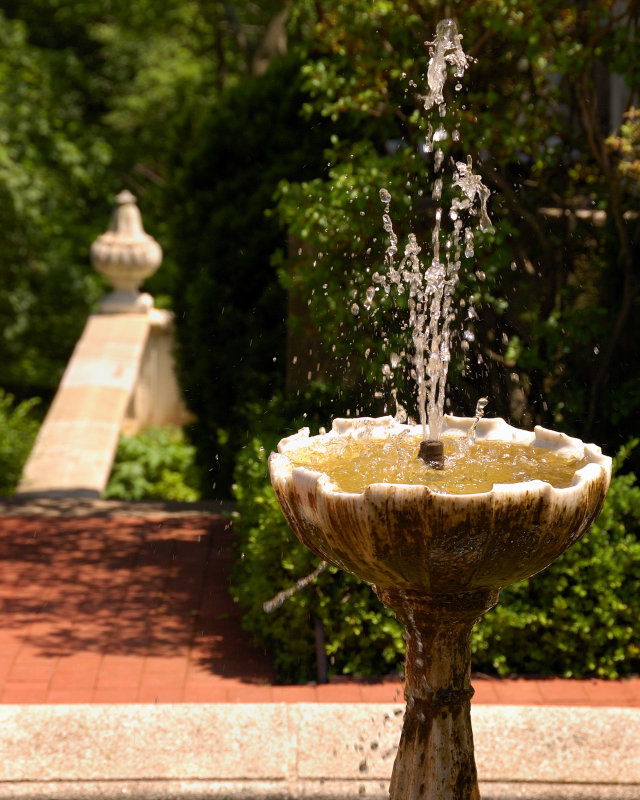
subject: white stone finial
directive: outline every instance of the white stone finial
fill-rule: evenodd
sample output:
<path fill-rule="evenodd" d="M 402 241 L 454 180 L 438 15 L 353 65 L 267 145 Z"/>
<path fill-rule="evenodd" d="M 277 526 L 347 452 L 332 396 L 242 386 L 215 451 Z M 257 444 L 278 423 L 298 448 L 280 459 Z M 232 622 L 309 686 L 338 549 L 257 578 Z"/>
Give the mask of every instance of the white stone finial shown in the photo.
<path fill-rule="evenodd" d="M 136 198 L 129 190 L 123 190 L 115 198 L 117 205 L 113 213 L 108 230 L 97 238 L 91 246 L 90 256 L 93 267 L 108 279 L 114 290 L 101 301 L 100 311 L 122 313 L 126 312 L 145 313 L 153 306 L 153 298 L 148 294 L 140 294 L 139 288 L 143 281 L 156 271 L 162 260 L 162 249 L 155 239 L 144 231 L 141 215 L 136 203 Z"/>

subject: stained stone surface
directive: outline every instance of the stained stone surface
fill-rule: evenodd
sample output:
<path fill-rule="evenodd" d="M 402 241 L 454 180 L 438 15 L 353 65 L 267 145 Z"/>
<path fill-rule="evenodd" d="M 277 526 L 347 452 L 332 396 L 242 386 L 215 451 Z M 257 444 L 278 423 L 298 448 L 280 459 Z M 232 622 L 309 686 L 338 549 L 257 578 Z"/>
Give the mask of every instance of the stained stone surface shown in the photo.
<path fill-rule="evenodd" d="M 106 705 L 0 706 L 1 781 L 63 781 L 207 779 L 224 780 L 282 780 L 286 777 L 288 748 L 287 709 L 282 703 L 257 707 L 249 704 L 197 705 L 156 705 L 152 704 Z"/>
<path fill-rule="evenodd" d="M 148 800 L 218 798 L 332 798 L 385 797 L 402 722 L 402 706 L 385 704 L 272 704 L 0 706 L 0 798 L 73 800 L 124 797 Z M 483 800 L 636 800 L 640 795 L 640 709 L 561 707 L 477 706 L 472 709 L 477 761 Z"/>

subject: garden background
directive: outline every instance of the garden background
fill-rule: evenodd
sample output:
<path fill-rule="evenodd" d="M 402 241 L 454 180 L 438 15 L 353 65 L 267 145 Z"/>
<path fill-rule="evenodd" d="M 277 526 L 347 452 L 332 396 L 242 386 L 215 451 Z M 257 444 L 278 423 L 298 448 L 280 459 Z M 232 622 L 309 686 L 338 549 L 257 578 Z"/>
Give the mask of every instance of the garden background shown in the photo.
<path fill-rule="evenodd" d="M 450 371 L 449 407 L 467 415 L 482 394 L 491 398 L 488 412 L 525 427 L 540 423 L 597 443 L 616 458 L 616 473 L 603 515 L 585 539 L 544 574 L 507 591 L 475 633 L 474 664 L 482 671 L 613 677 L 640 669 L 640 489 L 636 486 L 640 368 L 638 351 L 640 150 L 638 2 L 487 0 L 388 2 L 381 0 L 270 2 L 192 0 L 3 0 L 0 17 L 0 475 L 2 492 L 9 494 L 84 322 L 106 287 L 88 266 L 87 247 L 103 229 L 113 195 L 125 186 L 137 195 L 147 228 L 165 249 L 164 267 L 147 284 L 157 303 L 175 310 L 178 366 L 184 395 L 197 420 L 187 432 L 152 431 L 122 445 L 108 494 L 131 497 L 234 497 L 237 552 L 234 587 L 248 627 L 271 648 L 281 679 L 307 680 L 315 674 L 315 633 L 321 631 L 331 673 L 379 674 L 399 670 L 403 645 L 399 626 L 362 583 L 331 569 L 268 616 L 261 604 L 318 566 L 313 557 L 294 541 L 277 508 L 266 474 L 266 458 L 278 438 L 306 424 L 316 429 L 336 415 L 376 414 L 395 409 L 381 370 L 401 333 L 389 318 L 390 341 L 385 346 L 369 314 L 351 314 L 385 259 L 379 190 L 384 185 L 394 197 L 394 224 L 401 243 L 410 229 L 427 243 L 433 217 L 428 163 L 420 156 L 427 125 L 420 111 L 429 41 L 444 14 L 455 16 L 473 62 L 459 96 L 462 151 L 452 142 L 449 155 L 469 152 L 493 194 L 490 205 L 494 231 L 477 237 L 475 258 L 463 272 L 459 290 L 472 312 Z M 414 415 L 409 376 L 397 374 L 398 397 Z"/>

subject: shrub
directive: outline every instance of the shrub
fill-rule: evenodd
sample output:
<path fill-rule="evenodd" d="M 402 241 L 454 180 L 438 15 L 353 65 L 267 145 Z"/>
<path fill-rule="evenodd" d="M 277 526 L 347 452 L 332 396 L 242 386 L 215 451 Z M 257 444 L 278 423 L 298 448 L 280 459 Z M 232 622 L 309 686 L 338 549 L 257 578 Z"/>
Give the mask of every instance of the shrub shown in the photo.
<path fill-rule="evenodd" d="M 135 436 L 122 436 L 119 442 L 110 479 L 104 495 L 108 499 L 135 500 L 151 499 L 190 502 L 198 500 L 199 477 L 195 465 L 195 447 L 186 441 L 182 430 L 174 426 L 148 427 Z"/>
<path fill-rule="evenodd" d="M 403 652 L 402 629 L 391 612 L 382 606 L 367 585 L 350 575 L 331 567 L 323 573 L 309 586 L 297 592 L 279 608 L 267 615 L 262 605 L 318 566 L 318 561 L 293 535 L 283 517 L 269 481 L 267 466 L 268 453 L 278 437 L 274 436 L 262 439 L 253 438 L 238 456 L 235 477 L 234 494 L 237 505 L 233 515 L 237 546 L 237 557 L 232 575 L 233 593 L 245 612 L 243 626 L 270 649 L 279 681 L 306 682 L 316 676 L 314 626 L 317 618 L 324 626 L 330 674 L 380 675 L 394 671 L 401 665 Z"/>
<path fill-rule="evenodd" d="M 640 613 L 640 488 L 636 484 L 635 475 L 615 472 L 603 510 L 586 535 L 543 573 L 505 590 L 497 607 L 489 613 L 474 631 L 474 668 L 503 675 L 511 673 L 530 674 L 551 674 L 577 678 L 591 676 L 614 678 L 640 671 L 640 642 L 638 638 L 638 621 Z M 622 450 L 616 461 L 617 469 L 630 448 Z"/>
<path fill-rule="evenodd" d="M 640 670 L 637 621 L 640 617 L 640 494 L 634 475 L 615 473 L 602 514 L 584 538 L 541 574 L 503 591 L 500 604 L 481 621 L 473 633 L 473 668 L 490 673 L 549 674 L 578 677 L 595 676 L 613 678 Z M 279 680 L 305 682 L 315 676 L 314 622 L 317 617 L 324 625 L 330 674 L 382 675 L 402 670 L 404 648 L 401 628 L 392 613 L 381 605 L 368 585 L 332 567 L 270 614 L 264 613 L 263 604 L 318 566 L 318 560 L 297 541 L 284 520 L 269 482 L 266 459 L 278 436 L 254 437 L 238 456 L 234 488 L 237 506 L 233 516 L 238 550 L 232 577 L 234 595 L 245 611 L 244 626 L 271 650 Z M 617 458 L 618 467 L 629 447 Z"/>
<path fill-rule="evenodd" d="M 31 398 L 15 404 L 15 398 L 0 388 L 0 495 L 7 496 L 12 494 L 21 476 L 23 466 L 28 456 L 38 431 L 39 424 L 32 414 L 33 408 L 40 402 L 38 398 Z"/>

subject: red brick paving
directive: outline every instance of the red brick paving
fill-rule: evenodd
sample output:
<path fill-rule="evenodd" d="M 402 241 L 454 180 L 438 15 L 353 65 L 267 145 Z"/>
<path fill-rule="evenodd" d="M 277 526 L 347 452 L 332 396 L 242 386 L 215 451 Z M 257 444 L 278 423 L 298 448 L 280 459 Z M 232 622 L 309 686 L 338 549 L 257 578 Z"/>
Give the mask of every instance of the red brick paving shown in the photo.
<path fill-rule="evenodd" d="M 402 700 L 402 684 L 390 677 L 379 681 L 335 680 L 326 685 L 274 686 L 271 660 L 241 631 L 239 611 L 229 596 L 227 582 L 232 532 L 221 516 L 98 516 L 93 517 L 5 516 L 0 518 L 0 703 L 338 702 L 397 702 Z M 619 681 L 500 679 L 475 676 L 475 704 L 576 705 L 640 707 L 640 678 Z"/>

